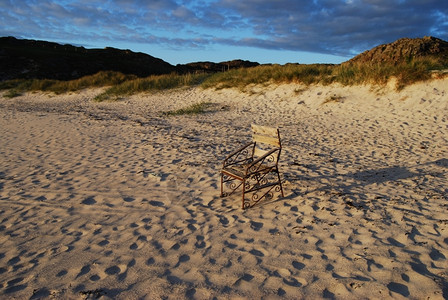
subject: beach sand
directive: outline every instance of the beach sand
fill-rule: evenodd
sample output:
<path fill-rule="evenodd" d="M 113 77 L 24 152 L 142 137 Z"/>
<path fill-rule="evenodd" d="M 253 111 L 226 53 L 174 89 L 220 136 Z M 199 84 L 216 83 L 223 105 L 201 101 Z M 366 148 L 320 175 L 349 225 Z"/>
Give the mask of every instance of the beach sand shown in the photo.
<path fill-rule="evenodd" d="M 245 93 L 231 89 L 217 90 L 194 88 L 125 97 L 118 102 L 98 103 L 91 101 L 102 89 L 92 89 L 64 95 L 30 93 L 11 99 L 0 97 L 0 298 L 33 299 L 300 299 L 447 299 L 448 293 L 448 78 L 411 85 L 400 92 L 391 87 L 322 85 L 308 86 L 295 84 L 248 87 Z M 225 156 L 250 139 L 250 123 L 280 128 L 283 146 L 280 167 L 286 197 L 261 202 L 249 210 L 242 210 L 239 193 L 221 199 L 219 170 Z M 208 103 L 206 114 L 167 116 L 162 113 L 202 102 Z"/>

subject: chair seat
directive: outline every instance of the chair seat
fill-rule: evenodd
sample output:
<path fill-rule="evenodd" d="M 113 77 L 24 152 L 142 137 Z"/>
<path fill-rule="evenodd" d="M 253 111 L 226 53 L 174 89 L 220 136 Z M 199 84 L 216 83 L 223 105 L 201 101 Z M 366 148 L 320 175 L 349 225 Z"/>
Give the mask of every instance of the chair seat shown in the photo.
<path fill-rule="evenodd" d="M 233 177 L 235 177 L 239 179 L 239 180 L 243 180 L 244 177 L 246 177 L 246 169 L 247 169 L 249 165 L 247 164 L 243 164 L 245 165 L 234 165 L 228 166 L 222 169 L 222 173 L 223 172 Z M 256 167 L 258 168 L 255 173 L 262 173 L 270 171 L 276 166 L 274 165 L 262 165 Z M 249 175 L 254 172 L 249 171 L 248 174 Z"/>
<path fill-rule="evenodd" d="M 233 177 L 236 177 L 241 180 L 244 178 L 245 174 L 246 166 L 244 165 L 230 165 L 232 166 L 228 166 L 222 169 L 222 172 L 227 173 L 225 174 L 229 175 Z"/>

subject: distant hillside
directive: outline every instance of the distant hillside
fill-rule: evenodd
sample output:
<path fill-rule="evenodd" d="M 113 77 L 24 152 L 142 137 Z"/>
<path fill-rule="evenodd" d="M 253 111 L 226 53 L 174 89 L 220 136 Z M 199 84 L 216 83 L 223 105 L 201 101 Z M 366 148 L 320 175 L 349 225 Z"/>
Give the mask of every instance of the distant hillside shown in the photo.
<path fill-rule="evenodd" d="M 134 74 L 138 76 L 148 76 L 154 74 L 164 74 L 176 71 L 175 67 L 162 60 L 143 53 L 137 53 L 127 50 L 120 50 L 112 48 L 100 49 L 87 49 L 70 45 L 62 45 L 50 42 L 29 40 L 21 40 L 10 37 L 0 38 L 0 80 L 20 78 L 51 79 L 68 80 L 94 74 L 100 71 L 108 70 L 121 72 L 125 74 Z"/>
<path fill-rule="evenodd" d="M 51 42 L 19 39 L 12 37 L 1 37 L 0 42 L 0 81 L 11 79 L 49 79 L 68 80 L 80 78 L 87 75 L 95 74 L 101 71 L 115 71 L 140 77 L 173 73 L 202 72 L 219 72 L 230 68 L 251 67 L 259 64 L 246 61 L 238 60 L 220 63 L 201 62 L 174 66 L 162 60 L 143 53 L 138 53 L 128 50 L 121 50 L 113 48 L 97 49 L 87 49 L 70 45 L 63 45 Z"/>
<path fill-rule="evenodd" d="M 197 70 L 208 72 L 219 72 L 226 71 L 232 69 L 243 68 L 254 67 L 260 65 L 259 63 L 255 62 L 248 61 L 242 60 L 231 60 L 233 61 L 219 62 L 221 63 L 205 62 L 198 62 L 190 63 L 182 65 L 177 65 L 179 72 L 185 73 L 199 71 Z"/>
<path fill-rule="evenodd" d="M 389 44 L 380 45 L 362 53 L 344 63 L 345 64 L 352 64 L 359 63 L 366 64 L 389 63 L 395 65 L 400 63 L 407 62 L 417 58 L 434 58 L 439 63 L 448 65 L 448 42 L 434 37 L 424 37 L 422 38 L 416 38 L 412 39 L 408 38 L 403 38 Z"/>

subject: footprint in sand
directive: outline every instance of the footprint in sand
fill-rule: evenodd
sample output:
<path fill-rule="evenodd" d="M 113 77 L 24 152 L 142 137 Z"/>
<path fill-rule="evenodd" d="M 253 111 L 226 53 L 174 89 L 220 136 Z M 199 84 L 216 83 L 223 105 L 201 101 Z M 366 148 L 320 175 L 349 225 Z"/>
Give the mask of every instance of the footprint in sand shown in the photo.
<path fill-rule="evenodd" d="M 64 269 L 60 271 L 56 274 L 56 277 L 63 277 L 68 274 L 68 271 Z"/>
<path fill-rule="evenodd" d="M 135 259 L 131 259 L 126 266 L 122 266 L 122 267 L 121 269 L 118 267 L 120 270 L 123 269 L 124 271 L 120 274 L 118 276 L 118 281 L 124 281 L 127 277 L 128 272 L 129 268 L 131 268 L 136 265 L 136 261 Z"/>
<path fill-rule="evenodd" d="M 145 264 L 148 266 L 150 266 L 154 264 L 155 263 L 155 259 L 152 257 L 148 259 Z"/>
<path fill-rule="evenodd" d="M 302 263 L 297 261 L 293 261 L 292 264 L 293 267 L 298 270 L 301 270 L 305 268 L 305 264 Z"/>
<path fill-rule="evenodd" d="M 100 241 L 98 244 L 98 246 L 102 246 L 103 247 L 109 244 L 109 241 L 107 240 L 102 240 L 104 241 Z"/>
<path fill-rule="evenodd" d="M 432 248 L 431 252 L 429 254 L 430 258 L 435 261 L 444 260 L 446 259 L 445 255 L 443 254 L 438 250 L 434 248 Z"/>
<path fill-rule="evenodd" d="M 409 290 L 407 286 L 403 284 L 394 282 L 390 282 L 387 286 L 390 291 L 393 292 L 397 293 L 403 296 L 403 297 L 407 297 L 410 295 Z"/>
<path fill-rule="evenodd" d="M 30 300 L 35 299 L 47 299 L 51 297 L 49 296 L 54 296 L 54 291 L 51 291 L 46 288 L 42 288 L 40 289 L 36 289 L 34 290 L 32 295 L 30 299 Z"/>
<path fill-rule="evenodd" d="M 137 250 L 142 248 L 144 244 L 148 242 L 148 240 L 147 236 L 143 235 L 139 235 L 136 242 L 132 243 L 129 248 L 129 249 L 133 250 Z"/>
<path fill-rule="evenodd" d="M 195 247 L 199 249 L 202 249 L 206 247 L 206 244 L 204 240 L 204 236 L 200 235 L 198 235 L 197 234 L 196 239 Z"/>
<path fill-rule="evenodd" d="M 11 266 L 15 265 L 21 261 L 20 257 L 18 256 L 12 258 L 6 263 L 10 266 Z"/>
<path fill-rule="evenodd" d="M 224 226 L 225 226 L 229 225 L 229 221 L 227 217 L 223 216 L 218 216 L 219 220 L 220 223 Z"/>
<path fill-rule="evenodd" d="M 197 230 L 196 226 L 194 224 L 190 223 L 191 224 L 188 224 L 187 228 L 193 232 Z"/>
<path fill-rule="evenodd" d="M 288 285 L 294 287 L 301 287 L 302 285 L 303 284 L 296 279 L 297 278 L 290 277 L 289 279 L 283 278 L 283 282 Z"/>
<path fill-rule="evenodd" d="M 163 207 L 164 205 L 164 203 L 159 201 L 157 201 L 151 200 L 153 201 L 149 201 L 149 204 L 156 207 Z"/>
<path fill-rule="evenodd" d="M 243 276 L 239 278 L 239 279 L 233 284 L 237 286 L 239 285 L 243 282 L 249 282 L 253 280 L 254 276 L 248 273 L 246 273 L 242 275 Z"/>
<path fill-rule="evenodd" d="M 253 230 L 258 231 L 262 228 L 264 224 L 260 222 L 251 221 L 250 224 L 250 226 Z"/>
<path fill-rule="evenodd" d="M 95 282 L 101 279 L 101 277 L 99 275 L 95 274 L 93 275 L 89 278 L 90 280 Z"/>
<path fill-rule="evenodd" d="M 120 273 L 121 271 L 121 269 L 117 266 L 112 266 L 110 267 L 106 269 L 105 268 L 105 273 L 109 275 L 115 275 Z"/>
<path fill-rule="evenodd" d="M 91 267 L 89 265 L 85 265 L 87 266 L 82 267 L 80 271 L 76 277 L 77 278 L 81 277 L 81 276 L 85 275 L 91 271 Z"/>
<path fill-rule="evenodd" d="M 138 244 L 134 242 L 134 243 L 130 245 L 129 249 L 133 250 L 137 250 L 139 248 Z"/>
<path fill-rule="evenodd" d="M 176 265 L 175 264 L 175 268 L 179 267 L 180 265 L 181 264 L 189 261 L 190 260 L 190 256 L 186 254 L 183 254 L 182 256 L 181 254 Z"/>
<path fill-rule="evenodd" d="M 237 245 L 229 242 L 228 241 L 224 241 L 224 245 L 229 248 L 232 249 L 238 248 L 237 247 Z"/>
<path fill-rule="evenodd" d="M 83 204 L 90 205 L 94 205 L 96 202 L 95 198 L 93 197 L 95 196 L 90 196 L 88 197 L 81 202 Z"/>
<path fill-rule="evenodd" d="M 259 257 L 263 257 L 265 256 L 264 253 L 258 250 L 254 249 L 253 249 L 249 251 L 249 253 L 255 256 Z"/>
<path fill-rule="evenodd" d="M 124 201 L 128 203 L 135 201 L 135 198 L 131 197 L 124 197 L 123 200 Z"/>
<path fill-rule="evenodd" d="M 6 284 L 7 288 L 4 290 L 5 294 L 8 294 L 17 292 L 23 290 L 27 288 L 27 284 L 24 284 L 23 282 L 24 278 L 20 277 L 9 281 Z"/>

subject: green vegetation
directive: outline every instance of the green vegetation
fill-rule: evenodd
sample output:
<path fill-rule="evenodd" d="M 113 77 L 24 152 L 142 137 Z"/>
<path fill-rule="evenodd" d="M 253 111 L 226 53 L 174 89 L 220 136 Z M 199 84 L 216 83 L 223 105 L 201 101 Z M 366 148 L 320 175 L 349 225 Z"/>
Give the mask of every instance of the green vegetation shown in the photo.
<path fill-rule="evenodd" d="M 165 112 L 164 115 L 172 116 L 187 115 L 191 115 L 205 113 L 207 108 L 211 105 L 207 102 L 201 102 L 199 103 L 193 104 L 187 107 L 172 111 Z"/>
<path fill-rule="evenodd" d="M 251 68 L 234 69 L 225 72 L 210 74 L 205 73 L 199 74 L 183 74 L 155 75 L 144 78 L 139 78 L 133 75 L 126 75 L 116 72 L 102 72 L 75 80 L 66 81 L 50 80 L 12 80 L 0 82 L 0 90 L 9 90 L 3 96 L 8 97 L 15 97 L 26 91 L 36 91 L 53 92 L 57 94 L 80 90 L 91 87 L 109 87 L 106 91 L 95 98 L 96 101 L 115 100 L 123 96 L 146 92 L 151 92 L 184 87 L 195 86 L 218 89 L 231 88 L 237 88 L 243 91 L 248 91 L 247 87 L 251 85 L 268 85 L 272 83 L 280 84 L 285 83 L 320 84 L 327 85 L 333 83 L 339 83 L 345 85 L 357 85 L 364 84 L 385 85 L 391 78 L 396 78 L 398 90 L 413 83 L 430 79 L 434 70 L 444 70 L 448 68 L 448 64 L 435 58 L 428 57 L 416 59 L 410 59 L 405 62 L 394 65 L 390 63 L 376 64 L 357 63 L 336 65 L 317 64 L 305 65 L 294 64 L 280 65 L 263 65 Z M 172 112 L 169 114 L 183 114 L 189 112 Z"/>
<path fill-rule="evenodd" d="M 319 84 L 327 85 L 333 83 L 339 83 L 345 85 L 355 85 L 366 84 L 385 85 L 392 78 L 397 78 L 397 89 L 401 89 L 406 86 L 416 82 L 431 79 L 431 70 L 440 70 L 448 68 L 448 64 L 440 63 L 437 59 L 429 58 L 422 58 L 395 65 L 385 63 L 383 64 L 352 64 L 330 65 L 320 64 L 304 65 L 290 64 L 282 66 L 278 65 L 268 65 L 245 69 L 238 69 L 212 75 L 204 80 L 202 84 L 203 88 L 214 88 L 218 89 L 229 88 L 238 88 L 244 91 L 248 85 L 253 84 L 288 83 Z"/>
<path fill-rule="evenodd" d="M 7 98 L 12 98 L 17 97 L 21 95 L 21 93 L 14 89 L 10 89 L 10 90 L 6 92 L 3 96 Z"/>
<path fill-rule="evenodd" d="M 285 65 L 264 65 L 252 68 L 240 69 L 236 69 L 221 73 L 217 73 L 207 78 L 201 85 L 205 88 L 218 88 L 216 89 L 232 88 L 236 87 L 244 91 L 247 86 L 251 84 L 289 83 L 295 82 L 299 83 L 309 84 L 321 82 L 322 83 L 329 83 L 334 65 L 328 65 L 318 64 L 306 65 L 289 64 Z"/>
<path fill-rule="evenodd" d="M 144 78 L 137 78 L 125 81 L 119 84 L 112 86 L 103 93 L 99 95 L 95 98 L 96 101 L 100 101 L 117 99 L 121 96 L 130 95 L 145 92 L 152 92 L 183 87 L 199 85 L 202 80 L 208 75 L 204 74 L 190 74 L 180 75 L 174 73 L 167 75 L 155 75 Z"/>
<path fill-rule="evenodd" d="M 95 87 L 111 86 L 119 84 L 126 81 L 135 80 L 137 77 L 133 75 L 126 75 L 116 72 L 99 72 L 98 74 L 83 77 L 79 79 L 67 81 L 53 80 L 44 79 L 42 80 L 35 79 L 29 80 L 21 80 L 19 79 L 0 82 L 0 90 L 8 89 L 10 91 L 4 96 L 9 97 L 16 97 L 27 91 L 37 91 L 52 92 L 58 94 L 81 90 L 86 88 Z"/>
<path fill-rule="evenodd" d="M 336 66 L 333 71 L 334 81 L 346 85 L 370 84 L 381 85 L 385 85 L 392 78 L 397 78 L 397 90 L 401 89 L 408 85 L 421 81 L 427 80 L 431 78 L 431 71 L 436 70 L 442 70 L 448 68 L 448 63 L 441 63 L 439 60 L 429 57 L 411 60 L 394 65 L 390 64 L 370 64 L 360 63 L 349 65 L 344 64 Z"/>

